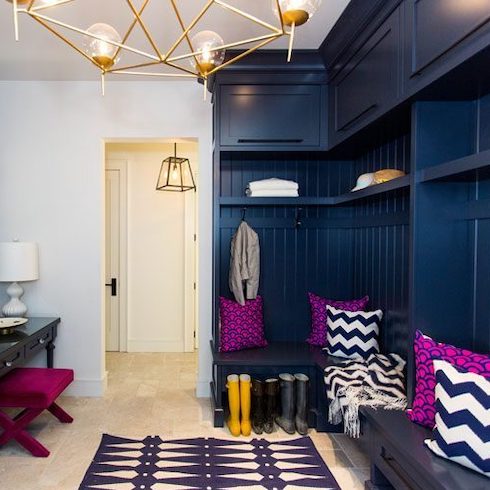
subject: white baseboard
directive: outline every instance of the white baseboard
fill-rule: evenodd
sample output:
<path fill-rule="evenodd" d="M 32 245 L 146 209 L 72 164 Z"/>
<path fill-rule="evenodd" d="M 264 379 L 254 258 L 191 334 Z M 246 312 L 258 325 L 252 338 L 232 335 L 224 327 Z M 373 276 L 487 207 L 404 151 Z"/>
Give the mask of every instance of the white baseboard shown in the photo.
<path fill-rule="evenodd" d="M 104 394 L 107 387 L 107 375 L 106 373 L 103 379 L 75 379 L 71 385 L 63 392 L 63 395 L 69 396 L 86 397 L 102 397 Z"/>
<path fill-rule="evenodd" d="M 169 341 L 147 340 L 134 340 L 128 339 L 128 352 L 138 352 L 142 353 L 153 352 L 184 352 L 184 341 Z"/>
<path fill-rule="evenodd" d="M 205 380 L 203 381 L 197 381 L 196 386 L 196 394 L 197 398 L 210 398 L 211 396 L 210 384 L 210 380 Z"/>

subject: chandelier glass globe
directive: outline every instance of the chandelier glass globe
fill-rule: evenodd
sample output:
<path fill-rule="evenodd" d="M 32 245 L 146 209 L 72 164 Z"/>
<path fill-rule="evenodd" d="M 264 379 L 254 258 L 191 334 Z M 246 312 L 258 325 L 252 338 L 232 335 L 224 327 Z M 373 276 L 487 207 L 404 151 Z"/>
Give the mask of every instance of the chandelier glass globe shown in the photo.
<path fill-rule="evenodd" d="M 279 4 L 282 14 L 282 19 L 285 25 L 291 26 L 293 24 L 299 26 L 305 23 L 313 16 L 320 6 L 322 0 L 279 0 Z M 278 14 L 276 0 L 272 0 L 272 6 L 275 13 Z"/>
<path fill-rule="evenodd" d="M 205 30 L 197 33 L 191 40 L 192 47 L 197 54 L 193 57 L 190 58 L 191 64 L 195 69 L 197 60 L 197 68 L 202 75 L 206 75 L 215 68 L 223 63 L 226 51 L 225 49 L 217 49 L 224 45 L 224 41 L 215 31 Z"/>
<path fill-rule="evenodd" d="M 86 32 L 98 38 L 85 35 L 83 46 L 84 52 L 98 64 L 102 69 L 107 70 L 111 68 L 118 60 L 114 58 L 118 50 L 117 46 L 106 41 L 121 43 L 121 37 L 117 31 L 110 25 L 102 23 L 96 23 L 88 28 Z"/>

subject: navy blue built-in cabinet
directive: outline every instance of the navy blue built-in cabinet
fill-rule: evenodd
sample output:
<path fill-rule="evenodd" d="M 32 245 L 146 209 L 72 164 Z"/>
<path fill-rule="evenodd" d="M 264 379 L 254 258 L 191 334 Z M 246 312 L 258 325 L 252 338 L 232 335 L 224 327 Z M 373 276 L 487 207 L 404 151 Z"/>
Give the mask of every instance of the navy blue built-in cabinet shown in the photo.
<path fill-rule="evenodd" d="M 219 142 L 221 147 L 239 147 L 243 148 L 257 146 L 268 148 L 274 147 L 309 148 L 326 149 L 326 125 L 321 123 L 325 120 L 326 108 L 326 86 L 319 84 L 304 85 L 290 84 L 268 84 L 250 85 L 228 84 L 220 87 Z"/>
<path fill-rule="evenodd" d="M 320 371 L 316 371 L 304 360 L 311 355 L 318 360 L 318 352 L 303 350 L 310 328 L 309 291 L 337 300 L 371 296 L 370 307 L 385 311 L 381 331 L 382 351 L 398 353 L 408 359 L 408 395 L 411 400 L 414 382 L 412 338 L 417 328 L 441 340 L 481 352 L 490 352 L 490 120 L 490 4 L 486 2 L 462 2 L 454 0 L 392 0 L 367 2 L 353 0 L 318 52 L 297 52 L 291 65 L 286 64 L 284 52 L 259 53 L 217 75 L 213 85 L 214 119 L 214 230 L 213 393 L 216 425 L 222 425 L 225 406 L 225 376 L 235 370 L 263 376 L 302 369 L 312 376 L 310 424 L 321 430 L 339 430 L 325 422 L 326 402 Z M 260 293 L 264 301 L 265 334 L 272 347 L 260 355 L 253 351 L 223 356 L 219 352 L 219 296 L 232 297 L 228 285 L 230 241 L 243 216 L 259 235 L 261 247 L 261 270 Z M 244 189 L 249 181 L 277 177 L 299 182 L 300 198 L 246 198 Z M 359 174 L 392 167 L 406 172 L 405 177 L 351 194 Z"/>

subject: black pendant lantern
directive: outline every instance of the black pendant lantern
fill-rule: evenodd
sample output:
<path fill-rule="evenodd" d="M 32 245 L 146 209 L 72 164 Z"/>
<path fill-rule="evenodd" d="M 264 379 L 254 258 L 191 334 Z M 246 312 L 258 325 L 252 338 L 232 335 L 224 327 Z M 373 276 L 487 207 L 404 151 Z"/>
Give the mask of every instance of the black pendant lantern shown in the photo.
<path fill-rule="evenodd" d="M 184 192 L 190 190 L 196 190 L 196 188 L 189 159 L 177 157 L 177 145 L 175 142 L 174 147 L 174 156 L 169 157 L 162 161 L 161 167 L 156 188 L 156 190 L 178 192 Z"/>

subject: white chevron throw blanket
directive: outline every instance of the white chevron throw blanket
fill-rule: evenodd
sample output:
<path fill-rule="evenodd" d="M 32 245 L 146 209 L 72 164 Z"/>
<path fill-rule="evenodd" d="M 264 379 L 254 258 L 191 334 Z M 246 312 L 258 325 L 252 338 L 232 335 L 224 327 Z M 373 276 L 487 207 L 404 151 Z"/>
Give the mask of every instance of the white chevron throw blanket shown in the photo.
<path fill-rule="evenodd" d="M 329 422 L 335 425 L 344 422 L 344 432 L 352 438 L 358 438 L 360 433 L 359 406 L 381 407 L 385 409 L 402 410 L 406 408 L 407 402 L 405 392 L 403 369 L 406 363 L 398 354 L 372 354 L 365 360 L 356 360 L 344 361 L 336 365 L 327 367 L 325 371 L 325 380 L 329 405 Z"/>

